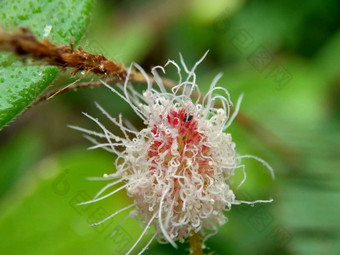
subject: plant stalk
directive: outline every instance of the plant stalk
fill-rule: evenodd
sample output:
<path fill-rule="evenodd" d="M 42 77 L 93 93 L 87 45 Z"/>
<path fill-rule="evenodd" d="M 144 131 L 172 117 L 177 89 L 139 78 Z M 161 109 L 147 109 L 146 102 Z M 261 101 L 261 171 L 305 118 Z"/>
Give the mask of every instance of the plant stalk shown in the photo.
<path fill-rule="evenodd" d="M 198 233 L 194 233 L 194 235 L 190 237 L 189 236 L 189 240 L 191 255 L 204 255 L 202 247 L 203 247 L 200 237 Z"/>

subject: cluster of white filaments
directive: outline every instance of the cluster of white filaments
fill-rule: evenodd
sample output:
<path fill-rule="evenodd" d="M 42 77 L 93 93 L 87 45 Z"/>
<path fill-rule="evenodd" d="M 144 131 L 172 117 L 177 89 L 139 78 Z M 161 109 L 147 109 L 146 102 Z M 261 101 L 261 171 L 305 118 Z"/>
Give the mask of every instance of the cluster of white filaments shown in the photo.
<path fill-rule="evenodd" d="M 246 177 L 244 167 L 239 160 L 244 157 L 251 157 L 262 162 L 272 171 L 265 161 L 250 155 L 242 156 L 236 155 L 235 146 L 229 133 L 224 132 L 232 122 L 238 111 L 242 96 L 238 100 L 234 113 L 230 115 L 232 103 L 228 91 L 224 88 L 215 86 L 221 76 L 217 75 L 213 81 L 207 94 L 201 96 L 196 80 L 195 70 L 205 55 L 189 71 L 181 56 L 181 63 L 187 76 L 183 80 L 180 66 L 170 59 L 165 66 L 172 64 L 177 68 L 180 82 L 168 92 L 164 86 L 157 70 L 165 72 L 163 67 L 157 66 L 152 69 L 153 81 L 149 80 L 148 76 L 141 67 L 136 64 L 132 64 L 129 70 L 136 68 L 143 74 L 149 85 L 142 95 L 135 90 L 129 81 L 129 73 L 124 85 L 110 86 L 102 82 L 105 86 L 125 100 L 145 123 L 146 127 L 140 131 L 136 130 L 131 124 L 120 116 L 118 120 L 110 116 L 101 106 L 97 105 L 102 113 L 121 129 L 125 137 L 119 137 L 112 133 L 100 123 L 97 119 L 85 114 L 99 125 L 103 132 L 96 132 L 77 127 L 72 127 L 86 133 L 88 138 L 95 144 L 92 148 L 103 148 L 117 155 L 115 163 L 117 172 L 96 179 L 113 180 L 99 192 L 92 200 L 81 204 L 92 203 L 103 199 L 125 188 L 129 197 L 133 197 L 134 203 L 116 212 L 94 225 L 99 224 L 111 218 L 122 211 L 131 209 L 130 216 L 138 218 L 146 225 L 142 234 L 128 253 L 129 254 L 153 224 L 155 232 L 149 243 L 156 237 L 160 243 L 170 243 L 176 248 L 175 240 L 182 242 L 195 233 L 200 233 L 204 238 L 216 232 L 218 226 L 222 225 L 227 221 L 223 211 L 230 210 L 232 204 L 264 202 L 268 202 L 272 200 L 261 200 L 249 202 L 235 200 L 235 196 L 227 181 L 234 175 L 235 169 L 242 168 L 244 173 L 242 184 Z M 111 192 L 104 194 L 108 189 L 123 182 L 120 187 Z M 104 138 L 106 142 L 101 142 L 92 137 Z M 220 103 L 220 108 L 215 108 L 216 102 Z M 191 98 L 195 92 L 195 103 Z"/>

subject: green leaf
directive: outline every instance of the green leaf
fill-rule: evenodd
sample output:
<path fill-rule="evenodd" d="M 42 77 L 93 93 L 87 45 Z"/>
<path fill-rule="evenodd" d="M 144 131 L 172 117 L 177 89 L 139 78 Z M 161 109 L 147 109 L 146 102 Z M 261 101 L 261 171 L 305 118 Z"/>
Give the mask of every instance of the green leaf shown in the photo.
<path fill-rule="evenodd" d="M 113 165 L 114 159 L 111 154 L 101 151 L 85 151 L 84 148 L 70 150 L 45 158 L 22 178 L 0 202 L 0 229 L 5 230 L 0 232 L 0 238 L 7 242 L 0 242 L 0 254 L 7 254 L 84 254 L 125 254 L 138 238 L 143 231 L 135 219 L 126 221 L 118 227 L 122 219 L 128 215 L 129 210 L 120 213 L 111 219 L 95 227 L 88 226 L 89 224 L 97 222 L 118 210 L 132 203 L 131 198 L 127 197 L 125 190 L 119 192 L 107 198 L 92 204 L 80 206 L 76 204 L 92 199 L 97 192 L 109 182 L 85 180 L 85 177 L 94 176 L 101 176 L 105 173 L 111 173 L 115 171 Z M 140 251 L 150 238 L 150 233 L 140 243 L 134 252 Z M 120 186 L 118 185 L 108 189 L 105 194 L 109 193 Z M 111 236 L 114 230 L 115 234 Z"/>
<path fill-rule="evenodd" d="M 32 130 L 27 130 L 27 127 L 25 130 L 16 135 L 13 139 L 7 140 L 6 144 L 0 148 L 1 161 L 0 182 L 0 198 L 5 195 L 7 191 L 11 189 L 15 184 L 22 174 L 24 174 L 30 170 L 42 153 L 42 140 L 39 136 L 39 132 Z"/>
<path fill-rule="evenodd" d="M 93 0 L 73 0 L 69 1 L 63 0 L 48 1 L 44 0 L 29 1 L 23 0 L 9 0 L 1 3 L 0 14 L 1 25 L 7 30 L 14 31 L 19 27 L 29 27 L 35 35 L 41 38 L 45 35 L 51 41 L 58 44 L 69 44 L 73 39 L 75 43 L 79 42 L 85 31 L 93 5 Z M 59 72 L 58 68 L 50 66 L 45 67 L 33 65 L 32 62 L 25 66 L 10 54 L 6 53 L 0 53 L 0 129 L 25 109 L 50 85 L 57 76 Z"/>

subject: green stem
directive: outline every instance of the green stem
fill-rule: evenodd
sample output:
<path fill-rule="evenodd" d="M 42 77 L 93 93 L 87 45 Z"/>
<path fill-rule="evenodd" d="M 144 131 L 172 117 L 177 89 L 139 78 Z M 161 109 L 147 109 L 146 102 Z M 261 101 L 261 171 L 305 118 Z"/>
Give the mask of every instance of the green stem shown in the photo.
<path fill-rule="evenodd" d="M 201 242 L 200 237 L 198 233 L 194 233 L 194 235 L 190 237 L 189 238 L 190 247 L 191 251 L 191 255 L 204 255 L 202 247 L 203 246 Z"/>

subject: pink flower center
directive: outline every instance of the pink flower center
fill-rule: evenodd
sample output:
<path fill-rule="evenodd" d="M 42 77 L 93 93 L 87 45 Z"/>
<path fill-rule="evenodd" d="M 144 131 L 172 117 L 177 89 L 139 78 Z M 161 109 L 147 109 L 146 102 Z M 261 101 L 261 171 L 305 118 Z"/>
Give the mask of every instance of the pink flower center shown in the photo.
<path fill-rule="evenodd" d="M 204 144 L 207 139 L 204 133 L 198 131 L 198 118 L 186 112 L 183 108 L 181 109 L 172 109 L 166 118 L 172 132 L 167 134 L 164 130 L 160 130 L 155 124 L 152 130 L 154 135 L 154 139 L 148 149 L 148 155 L 149 159 L 152 159 L 152 163 L 156 165 L 161 165 L 161 170 L 157 170 L 155 166 L 151 167 L 150 171 L 161 171 L 166 172 L 169 168 L 169 164 L 171 160 L 177 162 L 179 165 L 175 174 L 179 176 L 183 176 L 191 180 L 192 173 L 192 169 L 197 169 L 197 171 L 203 178 L 205 187 L 209 181 L 208 177 L 213 175 L 213 170 L 211 164 L 211 151 L 209 147 Z M 179 205 L 183 202 L 177 195 L 178 191 L 181 187 L 179 183 L 177 183 L 184 179 L 174 178 L 174 185 L 173 194 L 171 194 L 172 199 L 177 196 Z M 170 150 L 175 142 L 177 142 L 177 152 L 174 153 Z M 177 129 L 177 135 L 173 136 L 174 129 Z"/>

